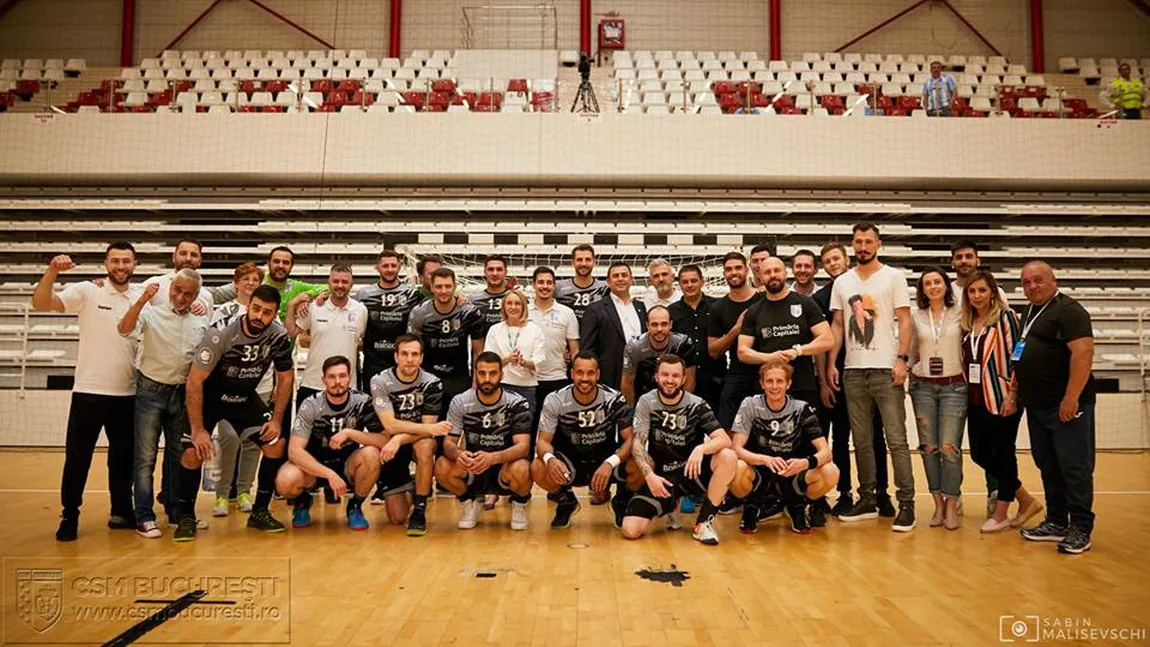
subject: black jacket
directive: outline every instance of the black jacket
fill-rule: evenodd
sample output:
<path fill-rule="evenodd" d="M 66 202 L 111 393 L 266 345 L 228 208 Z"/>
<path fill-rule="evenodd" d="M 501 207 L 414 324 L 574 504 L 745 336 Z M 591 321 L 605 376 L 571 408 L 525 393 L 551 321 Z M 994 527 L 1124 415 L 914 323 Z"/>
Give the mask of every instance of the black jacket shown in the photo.
<path fill-rule="evenodd" d="M 623 357 L 627 341 L 612 296 L 609 294 L 587 308 L 582 319 L 580 327 L 580 349 L 595 353 L 599 358 L 601 376 L 600 383 L 615 389 L 620 389 L 623 364 Z M 636 310 L 639 319 L 641 332 L 647 332 L 646 309 L 642 302 L 632 298 L 632 305 Z"/>

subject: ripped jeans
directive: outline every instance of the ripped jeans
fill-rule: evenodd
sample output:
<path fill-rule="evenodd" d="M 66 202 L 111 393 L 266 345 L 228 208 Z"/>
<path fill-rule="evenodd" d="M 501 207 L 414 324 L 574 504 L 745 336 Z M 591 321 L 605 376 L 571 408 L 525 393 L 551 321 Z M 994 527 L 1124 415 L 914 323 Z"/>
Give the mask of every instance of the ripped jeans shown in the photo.
<path fill-rule="evenodd" d="M 962 470 L 962 440 L 968 405 L 967 386 L 964 381 L 948 384 L 938 384 L 912 377 L 910 392 L 917 425 L 919 443 L 930 492 L 956 497 L 961 496 Z"/>

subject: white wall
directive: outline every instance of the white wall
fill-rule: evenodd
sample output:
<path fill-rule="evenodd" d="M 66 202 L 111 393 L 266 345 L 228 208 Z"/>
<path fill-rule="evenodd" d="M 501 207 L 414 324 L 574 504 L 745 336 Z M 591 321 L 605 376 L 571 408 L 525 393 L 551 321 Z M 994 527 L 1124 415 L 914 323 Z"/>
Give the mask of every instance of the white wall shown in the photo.
<path fill-rule="evenodd" d="M 1150 57 L 1150 18 L 1142 14 L 1127 0 L 1092 0 L 1085 2 L 1078 0 L 1045 0 L 1045 42 L 1047 69 L 1057 69 L 1057 59 L 1061 56 L 1086 57 L 1132 57 L 1140 59 Z"/>

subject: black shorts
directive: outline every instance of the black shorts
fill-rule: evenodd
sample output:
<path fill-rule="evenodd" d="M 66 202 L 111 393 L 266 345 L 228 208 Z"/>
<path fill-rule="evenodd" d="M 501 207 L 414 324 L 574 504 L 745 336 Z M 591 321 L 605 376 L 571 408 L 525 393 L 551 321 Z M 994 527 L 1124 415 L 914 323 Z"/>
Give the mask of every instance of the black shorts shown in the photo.
<path fill-rule="evenodd" d="M 215 402 L 204 406 L 203 413 L 204 428 L 210 432 L 221 422 L 227 422 L 232 426 L 241 441 L 246 440 L 260 446 L 268 443 L 260 438 L 261 427 L 270 420 L 272 413 L 267 404 L 258 396 L 252 393 L 244 403 L 230 404 L 218 403 L 218 398 L 214 398 Z M 184 450 L 193 447 L 190 431 L 180 437 Z M 281 438 L 288 430 L 281 429 Z"/>
<path fill-rule="evenodd" d="M 805 477 L 807 469 L 794 476 L 782 476 L 765 466 L 754 466 L 756 477 L 749 497 L 759 497 L 776 498 L 787 504 L 798 504 L 807 502 Z"/>
<path fill-rule="evenodd" d="M 509 485 L 500 478 L 500 474 L 504 466 L 503 464 L 497 464 L 477 475 L 467 473 L 465 480 L 468 491 L 475 495 L 495 494 L 502 496 L 509 496 L 514 494 Z"/>
<path fill-rule="evenodd" d="M 394 458 L 382 465 L 378 481 L 379 490 L 384 496 L 388 496 L 413 490 L 414 484 L 410 466 L 414 459 L 413 444 L 404 444 L 397 452 Z"/>
<path fill-rule="evenodd" d="M 563 452 L 554 452 L 555 459 L 563 462 L 572 476 L 572 480 L 563 487 L 581 487 L 590 485 L 593 475 L 603 463 L 603 460 L 598 462 L 583 460 L 576 462 L 567 457 Z M 613 468 L 609 482 L 626 484 L 626 473 L 624 465 L 621 464 Z"/>
<path fill-rule="evenodd" d="M 628 505 L 625 516 L 634 516 L 650 519 L 656 518 L 674 512 L 677 500 L 684 497 L 706 496 L 707 486 L 712 476 L 711 460 L 712 456 L 704 456 L 699 475 L 693 479 L 688 479 L 681 469 L 673 473 L 655 472 L 672 482 L 671 497 L 656 497 L 646 484 L 633 496 Z"/>

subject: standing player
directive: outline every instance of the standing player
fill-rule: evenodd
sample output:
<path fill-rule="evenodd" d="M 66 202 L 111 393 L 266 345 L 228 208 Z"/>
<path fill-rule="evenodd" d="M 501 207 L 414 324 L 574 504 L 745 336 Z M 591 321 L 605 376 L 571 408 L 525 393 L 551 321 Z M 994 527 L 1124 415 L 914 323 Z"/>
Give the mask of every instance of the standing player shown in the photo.
<path fill-rule="evenodd" d="M 512 512 L 510 525 L 513 530 L 525 530 L 528 524 L 527 509 L 532 485 L 528 458 L 531 419 L 529 406 L 525 398 L 501 388 L 502 362 L 496 353 L 484 352 L 476 357 L 474 373 L 476 386 L 453 399 L 449 405 L 448 418 L 451 428 L 444 444 L 444 454 L 436 462 L 436 479 L 459 498 L 461 511 L 457 526 L 461 529 L 471 529 L 477 525 L 482 505 L 475 497 L 487 494 L 510 495 Z"/>
<path fill-rule="evenodd" d="M 831 461 L 831 450 L 823 434 L 814 408 L 806 402 L 787 395 L 794 370 L 789 364 L 765 364 L 760 369 L 760 378 L 764 393 L 745 399 L 738 412 L 732 430 L 735 451 L 738 456 L 738 473 L 730 489 L 735 496 L 745 498 L 753 493 L 762 495 L 773 494 L 785 503 L 794 532 L 807 535 L 810 531 L 804 511 L 806 504 L 820 499 L 837 485 L 839 471 Z M 744 506 L 741 528 L 746 533 L 755 533 L 757 521 L 757 507 L 753 499 Z"/>
<path fill-rule="evenodd" d="M 505 257 L 497 255 L 491 255 L 486 258 L 484 264 L 485 290 L 470 295 L 468 302 L 475 306 L 483 317 L 482 333 L 485 338 L 489 329 L 502 321 L 502 306 L 503 298 L 509 290 L 507 283 L 507 261 Z"/>
<path fill-rule="evenodd" d="M 375 410 L 387 435 L 387 441 L 382 450 L 383 468 L 380 472 L 378 486 L 372 501 L 386 503 L 389 520 L 396 525 L 407 519 L 407 536 L 426 535 L 426 505 L 431 494 L 436 438 L 445 436 L 452 426 L 446 422 L 438 422 L 442 408 L 443 384 L 436 376 L 420 368 L 423 358 L 423 342 L 417 335 L 405 334 L 395 340 L 395 366 L 373 377 L 371 381 L 371 392 Z M 409 516 L 406 492 L 411 489 L 410 463 L 416 462 L 414 492 Z"/>
<path fill-rule="evenodd" d="M 281 297 L 281 303 L 278 315 L 280 321 L 284 320 L 288 306 L 300 293 L 307 293 L 313 298 L 327 290 L 327 286 L 323 284 L 314 284 L 291 278 L 291 273 L 294 266 L 294 253 L 289 247 L 281 245 L 273 248 L 269 254 L 266 273 L 264 283 L 273 287 L 278 291 Z M 236 294 L 234 286 L 225 285 L 211 291 L 216 303 L 222 303 L 235 298 Z"/>
<path fill-rule="evenodd" d="M 711 307 L 711 316 L 708 326 L 708 349 L 711 357 L 718 358 L 726 352 L 729 356 L 729 367 L 720 396 L 720 404 L 717 413 L 719 424 L 728 429 L 743 399 L 757 392 L 756 368 L 740 361 L 737 352 L 737 340 L 746 310 L 763 299 L 763 294 L 754 290 L 748 282 L 748 272 L 746 259 L 740 252 L 730 252 L 724 257 L 723 274 L 729 290 L 727 295 L 717 300 Z"/>
<path fill-rule="evenodd" d="M 135 374 L 136 339 L 120 337 L 117 330 L 118 322 L 142 292 L 142 288 L 130 284 L 136 265 L 136 255 L 132 244 L 120 240 L 107 246 L 104 263 L 108 278 L 103 285 L 87 282 L 71 284 L 58 294 L 53 293 L 57 275 L 76 266 L 67 255 L 54 256 L 35 289 L 32 299 L 33 309 L 38 312 L 64 312 L 77 314 L 79 325 L 79 349 L 67 425 L 64 467 L 61 483 L 61 520 L 55 536 L 58 541 L 76 541 L 78 533 L 78 520 L 91 462 L 102 427 L 108 439 L 108 483 L 111 505 L 108 527 L 118 529 L 135 528 L 132 491 L 133 473 Z"/>
<path fill-rule="evenodd" d="M 430 299 L 433 297 L 432 284 L 433 279 L 432 274 L 443 265 L 441 257 L 433 254 L 431 255 L 421 256 L 416 265 L 416 273 L 420 282 L 420 286 L 419 290 L 424 299 Z"/>
<path fill-rule="evenodd" d="M 300 312 L 301 306 L 308 303 L 310 296 L 306 293 L 298 295 L 289 306 L 285 321 L 288 333 L 293 338 L 304 332 L 310 333 L 308 360 L 302 375 L 297 402 L 297 407 L 313 395 L 323 392 L 325 388 L 322 367 L 328 358 L 337 356 L 349 359 L 352 379 L 355 383 L 358 351 L 367 327 L 368 313 L 363 304 L 349 297 L 353 279 L 351 266 L 338 262 L 330 268 L 328 283 L 329 292 L 323 300 L 310 305 L 304 314 Z"/>
<path fill-rule="evenodd" d="M 290 404 L 293 390 L 292 344 L 285 328 L 276 319 L 280 306 L 280 295 L 275 288 L 263 284 L 253 292 L 246 314 L 222 329 L 209 329 L 195 352 L 186 387 L 186 400 L 190 432 L 184 439 L 177 486 L 180 497 L 175 541 L 192 541 L 196 535 L 195 502 L 202 463 L 214 453 L 209 430 L 225 421 L 237 431 L 240 438 L 260 445 L 263 458 L 258 469 L 256 497 L 247 527 L 273 533 L 284 532 L 284 527 L 268 510 L 274 490 L 276 474 L 285 459 L 286 443 L 281 442 L 281 422 Z M 269 416 L 267 405 L 257 392 L 259 382 L 271 364 L 275 369 L 276 384 L 273 410 Z"/>
<path fill-rule="evenodd" d="M 293 423 L 288 448 L 288 462 L 281 465 L 276 476 L 276 490 L 293 504 L 292 528 L 302 528 L 310 525 L 311 491 L 318 479 L 324 478 L 338 501 L 348 490 L 348 482 L 353 486 L 346 507 L 347 525 L 352 530 L 368 530 L 369 524 L 362 512 L 362 504 L 376 482 L 380 471 L 380 446 L 384 443 L 379 421 L 372 408 L 371 397 L 363 392 L 352 390 L 353 374 L 349 358 L 337 355 L 325 359 L 321 367 L 325 391 L 311 395 L 299 407 Z"/>
<path fill-rule="evenodd" d="M 671 317 L 667 306 L 655 305 L 647 313 L 647 332 L 628 342 L 623 357 L 623 371 L 621 391 L 628 404 L 633 405 L 639 397 L 657 387 L 655 379 L 656 366 L 662 356 L 669 353 L 683 358 L 686 369 L 684 389 L 689 392 L 695 392 L 695 354 L 693 345 L 688 335 L 671 331 Z"/>
<path fill-rule="evenodd" d="M 593 247 L 588 244 L 581 244 L 574 247 L 571 254 L 571 263 L 575 273 L 574 277 L 570 279 L 563 279 L 556 284 L 555 293 L 555 300 L 573 310 L 580 323 L 587 308 L 608 295 L 609 289 L 605 281 L 593 278 L 592 274 L 595 266 L 595 253 Z"/>
<path fill-rule="evenodd" d="M 395 339 L 408 332 L 410 312 L 425 299 L 417 288 L 401 283 L 399 279 L 400 261 L 396 251 L 384 248 L 377 257 L 376 266 L 379 277 L 379 282 L 359 289 L 354 298 L 366 307 L 368 314 L 368 322 L 363 341 L 363 364 L 359 381 L 360 391 L 369 392 L 372 377 L 395 366 Z"/>
<path fill-rule="evenodd" d="M 433 272 L 433 299 L 422 303 L 413 310 L 410 319 L 410 331 L 420 336 L 424 343 L 422 367 L 443 381 L 443 406 L 448 407 L 455 396 L 467 390 L 471 384 L 471 377 L 468 365 L 483 349 L 484 338 L 482 314 L 471 304 L 458 302 L 455 297 L 456 277 L 451 269 L 441 267 Z M 470 339 L 470 353 L 468 347 L 467 339 Z"/>
<path fill-rule="evenodd" d="M 718 537 L 713 527 L 713 520 L 735 474 L 737 463 L 736 455 L 730 448 L 730 439 L 704 401 L 683 389 L 685 371 L 682 359 L 672 355 L 663 355 L 657 369 L 658 389 L 640 396 L 634 415 L 633 466 L 629 466 L 629 475 L 636 471 L 642 475 L 643 482 L 629 503 L 622 525 L 623 537 L 637 540 L 647 531 L 653 518 L 673 514 L 677 498 L 694 494 L 705 495 L 694 530 L 694 538 L 707 545 L 718 545 Z M 669 515 L 668 529 L 676 528 L 674 517 Z"/>
<path fill-rule="evenodd" d="M 612 483 L 616 483 L 616 493 L 612 501 L 616 527 L 620 527 L 631 493 L 619 465 L 630 458 L 632 439 L 632 411 L 619 392 L 599 385 L 598 357 L 585 351 L 577 354 L 572 363 L 573 384 L 549 395 L 543 403 L 536 450 L 537 458 L 533 461 L 531 471 L 533 481 L 546 491 L 559 493 L 552 529 L 569 528 L 571 517 L 581 508 L 571 488 L 585 486 L 605 499 Z"/>

